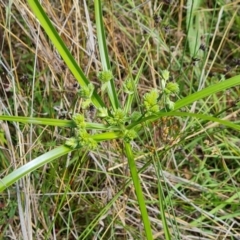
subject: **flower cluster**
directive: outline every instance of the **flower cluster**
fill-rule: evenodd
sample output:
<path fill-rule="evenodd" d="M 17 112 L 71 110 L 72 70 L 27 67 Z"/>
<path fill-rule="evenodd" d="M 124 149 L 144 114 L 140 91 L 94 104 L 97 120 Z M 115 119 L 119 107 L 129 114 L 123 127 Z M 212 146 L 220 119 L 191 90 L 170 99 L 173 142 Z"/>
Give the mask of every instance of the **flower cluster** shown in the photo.
<path fill-rule="evenodd" d="M 161 103 L 162 104 L 164 104 L 169 110 L 173 110 L 174 108 L 174 102 L 170 100 L 171 95 L 177 94 L 179 91 L 179 85 L 176 83 L 172 82 L 168 82 L 169 78 L 169 74 L 170 75 L 168 70 L 167 70 L 162 71 L 161 85 L 162 89 L 161 94 L 160 95 L 160 90 L 156 89 L 152 89 L 150 92 L 145 94 L 143 98 L 143 105 L 147 114 L 153 114 L 159 112 Z M 164 97 L 162 101 L 161 100 L 162 97 Z"/>
<path fill-rule="evenodd" d="M 91 105 L 92 103 L 91 98 L 94 91 L 94 85 L 91 83 L 88 84 L 88 85 L 81 88 L 78 93 L 80 97 L 84 99 L 84 101 L 82 103 L 82 108 L 85 109 Z"/>
<path fill-rule="evenodd" d="M 143 98 L 145 100 L 143 100 L 144 102 L 143 103 L 144 107 L 148 113 L 155 113 L 159 112 L 159 106 L 158 101 L 159 97 L 159 93 L 157 89 L 152 89 L 150 92 L 145 94 Z"/>
<path fill-rule="evenodd" d="M 179 93 L 179 85 L 173 82 L 169 82 L 169 76 L 170 74 L 168 70 L 164 70 L 161 74 L 161 89 L 153 88 L 149 92 L 145 93 L 143 97 L 143 101 L 142 105 L 144 109 L 144 113 L 135 111 L 130 115 L 127 114 L 125 109 L 118 108 L 111 111 L 104 107 L 98 109 L 98 116 L 104 119 L 113 129 L 117 129 L 122 135 L 123 139 L 127 142 L 131 141 L 137 137 L 137 132 L 140 127 L 135 125 L 134 129 L 130 129 L 126 127 L 129 123 L 139 121 L 143 116 L 147 116 L 158 113 L 163 106 L 165 106 L 170 110 L 174 110 L 174 102 L 169 98 L 174 95 Z M 94 149 L 97 147 L 97 143 L 89 133 L 87 132 L 86 127 L 87 125 L 85 121 L 84 115 L 80 114 L 75 114 L 73 120 L 77 127 L 76 136 L 75 138 L 71 138 L 66 141 L 66 145 L 74 149 L 78 147 L 85 147 L 89 149 Z M 79 94 L 84 100 L 82 106 L 83 109 L 91 105 L 91 101 L 92 95 L 94 91 L 94 87 L 92 83 L 91 83 L 79 90 Z M 123 89 L 126 94 L 132 95 L 136 89 L 136 84 L 134 80 L 128 77 L 123 84 Z M 113 79 L 112 71 L 103 71 L 98 74 L 99 79 L 102 83 L 102 88 L 106 88 L 109 81 Z"/>
<path fill-rule="evenodd" d="M 123 84 L 123 88 L 125 93 L 129 94 L 133 94 L 135 89 L 135 85 L 133 80 L 130 78 L 129 78 L 125 80 Z"/>
<path fill-rule="evenodd" d="M 73 120 L 75 123 L 77 127 L 76 136 L 75 138 L 71 138 L 66 141 L 65 144 L 73 149 L 77 148 L 78 147 L 84 147 L 91 150 L 95 149 L 97 147 L 97 143 L 86 130 L 86 123 L 83 115 L 81 114 L 76 114 L 75 116 L 74 114 Z"/>
<path fill-rule="evenodd" d="M 116 110 L 111 112 L 112 116 L 108 118 L 108 121 L 110 125 L 115 126 L 120 126 L 125 124 L 126 120 L 127 120 L 126 115 L 123 109 L 116 109 Z"/>
<path fill-rule="evenodd" d="M 100 72 L 99 71 L 98 78 L 99 80 L 104 83 L 109 82 L 112 78 L 113 80 L 113 75 L 111 71 L 109 70 L 105 70 Z"/>
<path fill-rule="evenodd" d="M 111 71 L 109 70 L 105 70 L 100 72 L 99 71 L 98 78 L 102 83 L 101 90 L 104 91 L 105 91 L 105 90 L 107 87 L 109 81 L 113 79 L 113 75 Z"/>

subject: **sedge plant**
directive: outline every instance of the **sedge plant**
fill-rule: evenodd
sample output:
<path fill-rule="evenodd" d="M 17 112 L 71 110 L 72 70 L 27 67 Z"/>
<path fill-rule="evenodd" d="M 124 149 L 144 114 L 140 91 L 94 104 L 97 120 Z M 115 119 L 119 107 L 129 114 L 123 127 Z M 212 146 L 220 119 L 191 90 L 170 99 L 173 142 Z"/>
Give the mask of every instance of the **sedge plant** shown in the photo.
<path fill-rule="evenodd" d="M 116 139 L 122 142 L 124 147 L 124 153 L 127 159 L 130 172 L 143 222 L 146 239 L 153 240 L 153 234 L 149 217 L 146 201 L 144 197 L 138 170 L 136 166 L 134 153 L 132 143 L 139 137 L 139 133 L 143 127 L 165 117 L 172 116 L 196 118 L 218 123 L 227 127 L 240 130 L 240 125 L 214 117 L 208 115 L 191 113 L 184 110 L 187 106 L 199 100 L 240 84 L 240 76 L 235 76 L 225 81 L 213 85 L 174 102 L 171 97 L 179 94 L 179 88 L 178 84 L 170 81 L 170 71 L 163 69 L 160 74 L 161 76 L 161 88 L 153 88 L 142 96 L 140 110 L 135 111 L 134 106 L 134 96 L 137 91 L 141 70 L 135 77 L 129 76 L 123 84 L 123 91 L 126 98 L 125 104 L 120 103 L 120 98 L 116 89 L 115 77 L 114 76 L 108 54 L 102 14 L 101 0 L 94 0 L 98 46 L 100 54 L 102 69 L 97 75 L 101 83 L 101 91 L 104 98 L 98 94 L 93 84 L 85 75 L 71 54 L 44 11 L 40 3 L 36 0 L 28 0 L 28 4 L 48 36 L 52 44 L 57 50 L 69 69 L 80 85 L 79 95 L 82 99 L 82 108 L 95 107 L 97 111 L 97 122 L 88 122 L 85 115 L 79 113 L 74 115 L 71 120 L 64 120 L 45 118 L 23 117 L 17 116 L 1 115 L 0 120 L 6 121 L 19 122 L 26 124 L 32 124 L 65 127 L 74 129 L 74 134 L 70 137 L 60 146 L 34 159 L 3 177 L 0 181 L 0 193 L 17 181 L 28 174 L 62 156 L 74 151 L 89 151 L 97 149 L 100 142 Z M 171 239 L 171 234 L 169 228 L 167 219 L 164 212 L 163 196 L 160 200 L 161 218 L 165 235 L 165 239 Z M 142 69 L 146 62 L 146 56 L 142 56 Z M 108 105 L 104 99 L 108 99 Z"/>

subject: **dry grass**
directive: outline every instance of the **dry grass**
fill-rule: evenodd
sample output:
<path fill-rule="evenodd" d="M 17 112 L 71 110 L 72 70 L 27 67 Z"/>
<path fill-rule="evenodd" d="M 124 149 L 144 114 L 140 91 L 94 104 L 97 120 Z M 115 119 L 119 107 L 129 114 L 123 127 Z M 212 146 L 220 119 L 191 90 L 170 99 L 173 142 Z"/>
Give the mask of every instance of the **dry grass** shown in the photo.
<path fill-rule="evenodd" d="M 162 185 L 166 214 L 173 239 L 240 239 L 240 228 L 239 193 L 240 187 L 239 170 L 239 133 L 203 122 L 190 119 L 164 119 L 145 129 L 133 146 L 151 221 L 155 239 L 165 239 L 160 216 L 158 191 L 160 182 Z M 6 192 L 0 195 L 0 239 L 143 239 L 143 227 L 121 142 L 113 141 L 101 145 L 97 152 L 81 153 L 75 152 L 52 163 L 24 178 Z M 135 63 L 142 49 L 147 58 L 138 88 L 139 98 L 152 87 L 159 86 L 160 70 L 168 69 L 174 81 L 179 82 L 182 97 L 187 95 L 224 78 L 239 74 L 239 8 L 238 1 L 226 4 L 217 3 L 215 7 L 202 3 L 198 16 L 201 26 L 199 36 L 187 34 L 187 7 L 185 1 L 151 1 L 141 6 L 142 1 L 103 1 L 104 18 L 109 53 L 117 87 L 122 105 L 125 100 L 122 90 L 122 83 L 128 75 L 136 75 L 141 67 L 141 59 Z M 78 84 L 70 73 L 24 1 L 16 0 L 11 5 L 8 1 L 0 0 L 0 44 L 1 50 L 0 113 L 23 116 L 62 118 L 70 118 L 72 113 L 81 111 L 81 99 L 76 95 Z M 94 16 L 94 7 L 92 1 L 55 1 L 43 0 L 42 5 L 68 47 L 88 78 L 98 87 L 97 72 L 102 69 L 97 44 Z M 1 176 L 60 144 L 64 139 L 72 134 L 69 130 L 55 128 L 0 122 L 0 160 Z M 216 114 L 223 111 L 221 116 L 239 122 L 239 112 L 236 102 L 240 95 L 239 88 L 235 88 L 223 95 L 217 95 L 193 105 L 189 111 Z M 195 39 L 197 44 L 201 44 L 202 50 L 195 46 Z M 196 20 L 193 30 L 200 26 Z M 168 147 L 177 139 L 178 144 Z"/>

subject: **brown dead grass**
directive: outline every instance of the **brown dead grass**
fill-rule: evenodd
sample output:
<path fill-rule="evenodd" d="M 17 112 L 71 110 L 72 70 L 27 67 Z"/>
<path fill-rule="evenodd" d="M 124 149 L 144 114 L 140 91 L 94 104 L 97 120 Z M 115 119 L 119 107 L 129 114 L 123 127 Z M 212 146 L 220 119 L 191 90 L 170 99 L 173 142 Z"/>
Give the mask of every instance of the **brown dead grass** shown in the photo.
<path fill-rule="evenodd" d="M 143 230 L 133 187 L 128 181 L 130 177 L 120 142 L 104 143 L 98 151 L 89 154 L 74 153 L 40 170 L 18 183 L 16 188 L 20 193 L 13 188 L 1 196 L 0 209 L 3 213 L 0 225 L 0 237 L 15 239 L 39 239 L 79 239 L 80 235 L 91 225 L 94 229 L 87 239 L 119 239 L 143 239 Z M 230 167 L 231 175 L 226 174 L 225 158 L 222 151 L 222 165 L 215 162 L 216 152 L 212 152 L 227 141 L 213 132 L 206 133 L 207 127 L 198 129 L 192 124 L 184 133 L 186 149 L 171 148 L 168 152 L 164 147 L 183 126 L 184 122 L 178 119 L 172 119 L 166 123 L 162 120 L 154 125 L 139 143 L 133 145 L 136 156 L 145 195 L 149 202 L 149 211 L 155 239 L 165 239 L 161 223 L 158 201 L 157 186 L 159 179 L 156 174 L 159 169 L 158 163 L 161 162 L 163 170 L 161 181 L 165 178 L 164 193 L 170 209 L 166 213 L 172 235 L 184 239 L 230 239 L 230 235 L 239 236 L 239 215 L 229 218 L 225 221 L 224 216 L 234 214 L 238 209 L 235 199 L 234 204 L 222 208 L 216 218 L 208 214 L 216 206 L 215 199 L 225 201 L 230 195 L 227 190 L 232 190 L 232 182 L 237 193 L 240 179 L 228 177 L 238 175 L 236 170 L 237 162 Z M 80 111 L 81 101 L 76 95 L 77 89 L 75 80 L 63 62 L 24 1 L 19 0 L 13 1 L 7 18 L 8 1 L 0 0 L 1 81 L 0 85 L 1 103 L 0 111 L 14 115 L 61 118 L 70 118 L 69 112 Z M 151 1 L 139 8 L 135 8 L 124 1 L 103 1 L 104 18 L 109 53 L 117 87 L 120 92 L 125 77 L 138 72 L 141 65 L 141 60 L 131 67 L 145 44 L 143 51 L 147 56 L 146 65 L 140 79 L 138 88 L 140 97 L 152 87 L 159 86 L 159 70 L 169 69 L 174 80 L 179 82 L 183 96 L 188 95 L 189 91 L 198 87 L 198 80 L 194 74 L 194 65 L 185 45 L 187 40 L 185 26 L 186 10 L 184 0 L 177 4 L 168 5 L 165 1 Z M 88 78 L 98 87 L 97 72 L 102 69 L 98 52 L 94 19 L 94 7 L 92 1 L 88 1 L 86 9 L 83 1 L 55 1 L 43 0 L 42 5 L 69 49 Z M 36 126 L 32 127 L 15 124 L 1 123 L 1 129 L 5 137 L 5 142 L 0 138 L 2 169 L 1 176 L 61 143 L 72 132 L 55 128 Z M 239 17 L 235 16 L 236 21 L 226 25 L 222 24 L 215 36 L 216 40 L 213 45 L 205 47 L 211 50 L 207 63 L 201 58 L 199 66 L 206 64 L 208 71 L 218 78 L 221 73 L 228 77 L 239 73 L 238 67 L 239 49 L 237 30 Z M 204 162 L 213 172 L 210 177 L 198 172 L 204 164 L 200 162 L 195 147 L 198 141 L 202 143 L 212 163 Z M 235 4 L 229 5 L 225 13 L 228 20 L 235 11 L 237 0 Z M 190 222 L 204 215 L 209 219 L 193 227 Z M 228 136 L 237 157 L 237 136 Z M 215 190 L 221 185 L 220 179 L 229 179 L 221 181 L 229 187 L 224 189 L 227 193 Z M 233 101 L 239 94 L 239 90 L 235 89 L 227 101 Z M 155 13 L 160 13 L 162 20 L 154 23 Z M 209 185 L 204 183 L 206 178 L 212 180 Z M 222 169 L 220 175 L 213 169 Z M 201 133 L 205 134 L 203 138 L 197 138 Z M 93 221 L 101 211 L 101 217 Z M 135 6 L 139 5 L 143 1 L 136 1 Z M 212 189 L 211 184 L 219 186 Z M 120 100 L 124 103 L 123 93 Z M 229 116 L 234 112 L 230 108 Z M 239 112 L 235 119 L 239 121 Z M 110 201 L 117 195 L 116 201 Z M 206 3 L 203 8 L 208 11 Z M 225 67 L 232 70 L 226 72 Z M 69 161 L 75 162 L 68 166 Z M 211 79 L 205 83 L 211 84 Z M 33 110 L 30 103 L 33 100 Z M 208 144 L 203 144 L 208 139 Z"/>

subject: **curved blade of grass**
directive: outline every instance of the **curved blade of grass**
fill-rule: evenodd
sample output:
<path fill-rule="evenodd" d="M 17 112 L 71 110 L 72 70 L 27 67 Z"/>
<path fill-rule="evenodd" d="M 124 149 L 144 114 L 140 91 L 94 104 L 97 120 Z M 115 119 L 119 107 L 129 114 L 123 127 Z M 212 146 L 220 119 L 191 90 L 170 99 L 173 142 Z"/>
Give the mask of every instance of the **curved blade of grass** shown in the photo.
<path fill-rule="evenodd" d="M 240 125 L 233 123 L 229 121 L 224 120 L 210 116 L 202 114 L 189 113 L 181 112 L 169 112 L 169 115 L 165 115 L 160 114 L 163 116 L 179 116 L 194 117 L 199 119 L 208 120 L 206 121 L 216 122 L 225 126 L 236 130 L 240 130 Z"/>
<path fill-rule="evenodd" d="M 38 157 L 10 173 L 7 176 L 0 180 L 0 192 L 1 192 L 14 183 L 21 178 L 46 164 L 72 151 L 72 149 L 63 145 L 62 145 Z"/>
<path fill-rule="evenodd" d="M 73 128 L 77 126 L 76 125 L 73 120 L 65 120 L 46 118 L 29 117 L 15 116 L 10 116 L 0 115 L 0 120 L 15 122 L 19 122 L 29 124 L 34 124 L 45 125 L 63 127 L 69 127 Z M 86 129 L 105 130 L 109 129 L 109 126 L 103 124 L 87 122 L 86 125 Z"/>
<path fill-rule="evenodd" d="M 133 153 L 131 147 L 129 143 L 125 142 L 124 145 L 125 150 L 127 158 L 128 158 L 128 162 L 131 174 L 132 179 L 135 189 L 139 206 L 141 213 L 145 231 L 146 235 L 146 239 L 150 240 L 153 239 L 152 230 L 151 232 L 151 227 L 148 215 L 144 198 L 141 186 L 139 179 L 137 170 L 134 159 Z"/>
<path fill-rule="evenodd" d="M 74 76 L 82 87 L 88 85 L 89 81 L 73 57 L 61 38 L 54 27 L 44 11 L 40 3 L 36 0 L 27 0 L 27 1 L 33 12 L 38 19 L 41 25 L 44 29 L 50 39 L 52 43 L 58 51 L 64 61 Z M 104 107 L 104 104 L 102 100 L 95 90 L 92 96 L 92 98 L 93 104 L 98 108 L 100 107 Z"/>
<path fill-rule="evenodd" d="M 109 60 L 107 47 L 105 34 L 103 21 L 102 17 L 102 13 L 101 0 L 96 0 L 94 1 L 95 11 L 96 24 L 97 30 L 97 34 L 99 50 L 102 64 L 103 70 L 111 70 L 110 60 Z M 113 79 L 108 82 L 108 84 L 107 89 L 109 98 L 114 109 L 120 108 L 119 107 L 119 103 Z"/>
<path fill-rule="evenodd" d="M 68 127 L 76 127 L 75 123 L 71 120 L 65 120 L 46 118 L 29 117 L 17 116 L 12 116 L 0 115 L 0 120 L 15 122 L 18 122 L 28 124 L 32 124 L 47 125 L 51 126 Z"/>
<path fill-rule="evenodd" d="M 132 124 L 127 127 L 127 129 L 131 129 L 138 124 L 151 120 L 149 121 L 155 121 L 161 118 L 162 117 L 169 116 L 173 116 L 190 117 L 194 117 L 200 119 L 216 122 L 225 126 L 236 130 L 240 130 L 240 125 L 233 123 L 229 121 L 224 120 L 210 116 L 202 114 L 189 113 L 185 112 L 177 112 L 173 111 L 175 112 L 162 112 L 158 113 L 158 114 L 143 118 Z"/>
<path fill-rule="evenodd" d="M 211 95 L 218 92 L 222 91 L 235 86 L 240 85 L 240 75 L 238 75 L 231 78 L 208 87 L 198 92 L 192 94 L 182 99 L 178 100 L 175 104 L 174 111 L 175 111 L 192 103 L 198 100 Z"/>

